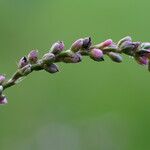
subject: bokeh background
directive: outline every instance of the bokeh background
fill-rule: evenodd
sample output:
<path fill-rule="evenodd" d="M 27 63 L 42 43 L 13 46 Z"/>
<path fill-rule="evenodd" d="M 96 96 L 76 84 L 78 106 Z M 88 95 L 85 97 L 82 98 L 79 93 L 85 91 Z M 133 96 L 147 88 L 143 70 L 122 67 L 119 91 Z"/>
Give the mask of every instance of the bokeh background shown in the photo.
<path fill-rule="evenodd" d="M 60 64 L 61 71 L 54 75 L 49 74 L 45 72 L 36 72 L 32 74 L 21 83 L 16 86 L 5 91 L 9 101 L 9 105 L 0 106 L 0 150 L 92 150 L 150 150 L 150 92 L 149 88 L 150 74 L 145 67 L 140 66 L 131 58 L 124 56 L 124 60 L 122 64 L 111 62 L 107 57 L 105 62 L 98 63 L 86 58 L 79 64 Z M 135 41 L 150 41 L 150 32 L 149 9 L 150 1 L 146 0 L 112 0 L 108 1 L 104 0 L 15 0 L 0 0 L 0 72 L 9 78 L 16 68 L 17 61 L 24 55 L 26 55 L 32 48 L 38 48 L 41 56 L 48 51 L 52 43 L 58 40 L 64 40 L 67 49 L 74 40 L 82 37 L 91 36 L 94 42 L 97 43 L 109 38 L 111 38 L 116 41 L 127 35 L 131 35 Z"/>

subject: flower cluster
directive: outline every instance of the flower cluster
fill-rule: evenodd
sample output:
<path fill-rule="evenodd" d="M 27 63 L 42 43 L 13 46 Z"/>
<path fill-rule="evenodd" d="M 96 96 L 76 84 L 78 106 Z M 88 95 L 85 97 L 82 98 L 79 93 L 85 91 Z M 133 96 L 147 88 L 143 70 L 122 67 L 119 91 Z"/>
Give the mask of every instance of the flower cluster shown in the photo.
<path fill-rule="evenodd" d="M 150 43 L 146 42 L 133 42 L 131 38 L 131 37 L 128 36 L 123 38 L 116 43 L 111 39 L 106 40 L 103 42 L 94 45 L 92 42 L 91 37 L 80 38 L 74 42 L 73 43 L 69 49 L 65 50 L 65 46 L 63 41 L 58 41 L 53 44 L 52 45 L 49 51 L 45 54 L 39 60 L 38 51 L 39 50 L 31 50 L 28 55 L 23 57 L 19 60 L 17 70 L 15 74 L 8 80 L 7 81 L 4 75 L 0 75 L 0 104 L 5 104 L 8 102 L 4 94 L 3 96 L 3 91 L 7 88 L 12 86 L 18 83 L 18 81 L 29 74 L 33 71 L 37 71 L 44 70 L 49 73 L 53 74 L 59 71 L 59 67 L 55 64 L 60 62 L 69 63 L 78 63 L 82 61 L 84 55 L 85 56 L 90 56 L 88 57 L 95 61 L 100 62 L 104 61 L 105 57 L 106 56 L 107 56 L 113 61 L 117 63 L 121 63 L 123 60 L 121 54 L 125 54 L 131 56 L 135 59 L 138 64 L 143 65 L 147 65 L 148 67 L 149 72 L 150 70 Z"/>

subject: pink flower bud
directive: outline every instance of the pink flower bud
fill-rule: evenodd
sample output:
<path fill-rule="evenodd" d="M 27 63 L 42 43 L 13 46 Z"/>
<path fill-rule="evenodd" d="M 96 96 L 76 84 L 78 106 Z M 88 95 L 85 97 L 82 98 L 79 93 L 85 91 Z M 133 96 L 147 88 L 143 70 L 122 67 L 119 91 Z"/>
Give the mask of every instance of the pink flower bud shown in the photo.
<path fill-rule="evenodd" d="M 112 45 L 113 43 L 112 39 L 109 39 L 107 40 L 102 43 L 102 47 L 107 47 Z"/>
<path fill-rule="evenodd" d="M 49 65 L 45 65 L 44 68 L 47 72 L 52 73 L 52 74 L 58 72 L 59 70 L 58 66 L 55 64 L 51 64 Z"/>
<path fill-rule="evenodd" d="M 0 98 L 0 104 L 3 105 L 8 103 L 7 100 L 7 98 L 3 95 L 1 95 Z"/>
<path fill-rule="evenodd" d="M 94 49 L 91 50 L 90 53 L 89 53 L 91 58 L 95 61 L 104 61 L 103 54 L 103 52 L 99 49 L 94 48 Z"/>
<path fill-rule="evenodd" d="M 0 84 L 3 84 L 6 78 L 4 77 L 6 76 L 0 75 Z"/>
<path fill-rule="evenodd" d="M 22 57 L 19 62 L 18 64 L 18 68 L 22 68 L 28 64 L 27 58 L 26 57 Z"/>
<path fill-rule="evenodd" d="M 32 64 L 37 62 L 38 58 L 38 51 L 36 50 L 32 50 L 28 55 L 28 61 Z"/>
<path fill-rule="evenodd" d="M 110 52 L 107 54 L 111 59 L 112 61 L 120 63 L 121 61 L 122 63 L 122 59 L 121 55 L 117 54 L 119 53 Z"/>
<path fill-rule="evenodd" d="M 79 39 L 77 40 L 73 43 L 71 47 L 71 51 L 76 52 L 80 50 L 81 48 L 82 50 L 83 43 L 83 39 Z"/>
<path fill-rule="evenodd" d="M 106 47 L 112 46 L 113 44 L 113 43 L 112 39 L 109 39 L 105 41 L 94 46 L 95 48 L 102 49 Z"/>
<path fill-rule="evenodd" d="M 58 54 L 62 51 L 63 51 L 65 46 L 63 42 L 64 41 L 59 41 L 55 43 L 54 43 L 51 48 L 50 51 L 50 52 L 54 54 Z"/>

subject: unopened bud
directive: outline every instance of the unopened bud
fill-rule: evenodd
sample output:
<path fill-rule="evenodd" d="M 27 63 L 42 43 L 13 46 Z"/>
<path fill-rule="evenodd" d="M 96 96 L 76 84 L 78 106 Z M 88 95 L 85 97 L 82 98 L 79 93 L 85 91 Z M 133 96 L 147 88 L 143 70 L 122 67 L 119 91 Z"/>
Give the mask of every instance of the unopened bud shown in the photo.
<path fill-rule="evenodd" d="M 18 68 L 22 68 L 28 64 L 27 58 L 26 57 L 22 57 L 19 62 L 18 64 Z"/>
<path fill-rule="evenodd" d="M 71 51 L 76 52 L 80 50 L 81 49 L 82 49 L 84 39 L 79 39 L 77 40 L 73 43 L 71 47 Z"/>
<path fill-rule="evenodd" d="M 105 41 L 94 46 L 95 48 L 102 49 L 106 47 L 111 46 L 113 43 L 112 39 L 109 39 Z"/>
<path fill-rule="evenodd" d="M 122 43 L 127 42 L 125 41 L 130 41 L 131 43 L 132 40 L 130 36 L 127 36 L 123 38 L 117 43 L 118 47 L 120 47 Z"/>
<path fill-rule="evenodd" d="M 140 42 L 136 42 L 126 41 L 122 43 L 119 48 L 120 48 L 120 51 L 128 55 L 133 56 L 137 50 L 137 49 L 140 44 Z"/>
<path fill-rule="evenodd" d="M 91 58 L 95 61 L 104 61 L 103 54 L 103 52 L 99 49 L 94 48 L 94 49 L 91 50 L 90 53 L 89 53 Z"/>
<path fill-rule="evenodd" d="M 52 73 L 52 74 L 55 73 L 59 71 L 59 67 L 55 64 L 51 64 L 49 65 L 45 65 L 44 68 L 47 72 Z"/>
<path fill-rule="evenodd" d="M 31 65 L 29 64 L 27 65 L 21 69 L 20 68 L 19 73 L 23 76 L 25 76 L 32 72 Z"/>
<path fill-rule="evenodd" d="M 122 59 L 121 55 L 117 54 L 119 53 L 110 52 L 107 54 L 111 59 L 112 61 L 120 63 L 121 61 L 122 63 Z"/>
<path fill-rule="evenodd" d="M 51 48 L 50 51 L 50 52 L 54 54 L 58 54 L 62 51 L 63 51 L 65 46 L 63 42 L 64 41 L 59 41 L 55 43 L 54 43 Z"/>
<path fill-rule="evenodd" d="M 43 64 L 51 64 L 55 59 L 55 55 L 54 54 L 49 52 L 50 53 L 46 53 L 43 57 L 42 60 Z"/>
<path fill-rule="evenodd" d="M 32 50 L 28 55 L 28 61 L 32 64 L 36 63 L 38 59 L 38 51 L 36 50 Z"/>
<path fill-rule="evenodd" d="M 82 55 L 79 53 L 70 53 L 70 55 L 63 58 L 62 61 L 66 63 L 78 63 L 82 61 Z"/>
<path fill-rule="evenodd" d="M 0 95 L 0 104 L 3 105 L 8 103 L 7 100 L 7 99 L 4 95 Z"/>
<path fill-rule="evenodd" d="M 83 39 L 83 43 L 82 48 L 88 50 L 92 44 L 91 39 L 91 37 L 87 37 Z"/>
<path fill-rule="evenodd" d="M 0 76 L 0 85 L 3 84 L 6 79 L 5 76 L 1 75 Z"/>
<path fill-rule="evenodd" d="M 147 57 L 143 56 L 141 57 L 142 56 L 137 57 L 139 56 L 136 56 L 134 57 L 138 64 L 143 65 L 147 65 L 149 61 Z"/>

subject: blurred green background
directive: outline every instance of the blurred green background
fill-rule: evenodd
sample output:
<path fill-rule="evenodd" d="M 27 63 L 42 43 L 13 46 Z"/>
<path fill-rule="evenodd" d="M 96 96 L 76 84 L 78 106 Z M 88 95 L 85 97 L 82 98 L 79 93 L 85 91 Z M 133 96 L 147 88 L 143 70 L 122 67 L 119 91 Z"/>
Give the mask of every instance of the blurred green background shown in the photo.
<path fill-rule="evenodd" d="M 54 75 L 49 74 L 45 72 L 36 72 L 32 74 L 21 83 L 16 86 L 5 91 L 9 101 L 9 105 L 0 106 L 0 150 L 150 150 L 150 97 L 149 86 L 150 74 L 145 67 L 138 65 L 135 61 L 124 55 L 124 62 L 121 64 L 111 62 L 107 57 L 105 62 L 98 63 L 86 58 L 79 64 L 60 64 L 61 71 Z M 94 42 L 97 43 L 109 38 L 111 38 L 116 41 L 127 35 L 131 35 L 135 41 L 150 41 L 150 32 L 149 9 L 150 1 L 146 0 L 128 0 L 124 1 L 118 0 L 112 0 L 108 1 L 104 0 L 76 0 L 75 1 L 67 0 L 0 0 L 0 72 L 6 74 L 8 78 L 15 71 L 17 62 L 22 56 L 27 54 L 32 48 L 38 48 L 41 56 L 48 51 L 52 43 L 58 40 L 64 40 L 67 49 L 73 41 L 81 37 L 91 36 Z"/>

